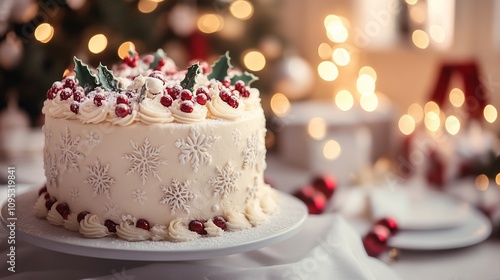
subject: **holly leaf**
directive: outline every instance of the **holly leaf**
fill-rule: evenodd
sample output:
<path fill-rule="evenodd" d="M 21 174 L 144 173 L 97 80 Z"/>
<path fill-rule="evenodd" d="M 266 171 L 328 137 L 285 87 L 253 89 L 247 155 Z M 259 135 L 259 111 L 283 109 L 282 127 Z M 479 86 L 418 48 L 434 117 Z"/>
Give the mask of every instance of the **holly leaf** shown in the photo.
<path fill-rule="evenodd" d="M 166 53 L 161 49 L 159 49 L 155 52 L 154 57 L 154 59 L 152 63 L 150 64 L 149 68 L 151 69 L 155 69 L 157 68 L 159 63 L 162 59 L 166 59 L 167 57 Z"/>
<path fill-rule="evenodd" d="M 100 63 L 97 69 L 98 71 L 98 78 L 102 88 L 108 91 L 114 91 L 118 90 L 118 81 L 114 76 L 112 72 L 105 66 Z"/>
<path fill-rule="evenodd" d="M 229 55 L 229 51 L 225 51 L 227 52 L 219 58 L 212 66 L 212 72 L 208 75 L 208 79 L 215 79 L 222 82 L 223 80 L 228 74 L 227 72 L 229 68 L 233 68 L 230 62 L 231 59 Z"/>
<path fill-rule="evenodd" d="M 201 72 L 201 69 L 199 63 L 195 63 L 197 64 L 194 64 L 189 67 L 184 79 L 182 80 L 180 84 L 184 89 L 188 89 L 191 91 L 192 91 L 195 83 L 195 79 L 197 75 Z"/>
<path fill-rule="evenodd" d="M 244 81 L 246 86 L 250 86 L 251 83 L 259 79 L 258 77 L 253 74 L 246 71 L 245 72 L 239 75 L 236 75 L 231 78 L 231 83 L 234 84 L 235 84 L 236 81 L 240 80 Z"/>
<path fill-rule="evenodd" d="M 74 58 L 74 70 L 76 74 L 76 78 L 79 82 L 79 85 L 83 87 L 85 91 L 86 94 L 95 88 L 100 85 L 98 79 L 94 73 L 90 70 L 88 66 L 79 59 L 75 57 Z"/>

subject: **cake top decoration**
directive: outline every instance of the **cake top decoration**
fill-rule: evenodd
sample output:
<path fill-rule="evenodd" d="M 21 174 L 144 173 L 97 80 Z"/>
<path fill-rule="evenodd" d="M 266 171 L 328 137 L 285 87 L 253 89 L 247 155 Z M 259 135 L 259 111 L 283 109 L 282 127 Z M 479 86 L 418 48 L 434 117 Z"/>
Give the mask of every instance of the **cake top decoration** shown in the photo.
<path fill-rule="evenodd" d="M 126 126 L 138 123 L 150 124 L 159 123 L 191 123 L 200 122 L 210 119 L 218 119 L 235 120 L 246 112 L 261 109 L 259 91 L 249 86 L 258 79 L 255 75 L 235 69 L 230 63 L 231 59 L 228 52 L 223 55 L 211 66 L 203 62 L 194 63 L 185 70 L 178 71 L 174 63 L 161 49 L 155 53 L 140 57 L 137 52 L 131 51 L 122 63 L 112 67 L 113 71 L 101 64 L 94 70 L 74 56 L 74 75 L 67 76 L 63 80 L 54 82 L 47 94 L 42 111 L 46 115 L 57 118 L 76 119 L 84 123 L 96 123 L 109 122 L 115 125 Z"/>

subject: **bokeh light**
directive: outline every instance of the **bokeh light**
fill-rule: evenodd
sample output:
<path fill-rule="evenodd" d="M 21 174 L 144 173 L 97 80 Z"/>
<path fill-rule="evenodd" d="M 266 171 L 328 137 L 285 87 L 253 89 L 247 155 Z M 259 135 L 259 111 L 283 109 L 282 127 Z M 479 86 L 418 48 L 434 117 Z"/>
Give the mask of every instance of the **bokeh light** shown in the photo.
<path fill-rule="evenodd" d="M 489 183 L 489 179 L 485 174 L 481 174 L 477 176 L 475 180 L 475 185 L 478 190 L 484 191 L 488 189 Z"/>
<path fill-rule="evenodd" d="M 364 66 L 360 68 L 358 75 L 360 76 L 364 74 L 366 74 L 372 77 L 375 82 L 377 79 L 377 74 L 375 70 L 371 67 L 369 66 Z"/>
<path fill-rule="evenodd" d="M 200 31 L 208 34 L 213 33 L 219 31 L 223 28 L 224 24 L 222 17 L 218 15 L 208 13 L 210 14 L 205 14 L 200 17 L 197 22 L 197 26 Z"/>
<path fill-rule="evenodd" d="M 154 11 L 157 7 L 158 5 L 158 1 L 146 0 L 139 0 L 137 8 L 142 13 L 150 13 Z"/>
<path fill-rule="evenodd" d="M 342 66 L 346 66 L 350 61 L 350 55 L 348 51 L 344 48 L 340 47 L 341 48 L 336 48 L 333 52 L 332 56 L 333 60 L 337 65 Z"/>
<path fill-rule="evenodd" d="M 484 117 L 487 122 L 492 123 L 496 121 L 498 114 L 496 109 L 493 105 L 489 104 L 487 105 L 486 105 L 483 111 L 483 113 Z"/>
<path fill-rule="evenodd" d="M 415 30 L 412 34 L 412 40 L 415 46 L 421 49 L 426 49 L 429 45 L 429 37 L 427 33 L 425 31 L 421 30 Z"/>
<path fill-rule="evenodd" d="M 90 38 L 90 39 L 88 43 L 88 47 L 89 51 L 95 54 L 97 54 L 105 50 L 108 42 L 106 36 L 103 34 L 97 34 Z"/>
<path fill-rule="evenodd" d="M 353 107 L 354 103 L 354 98 L 352 94 L 347 90 L 340 90 L 335 96 L 335 103 L 338 108 L 343 111 L 347 111 L 351 109 Z"/>
<path fill-rule="evenodd" d="M 416 125 L 415 121 L 411 115 L 405 114 L 399 119 L 398 126 L 401 132 L 405 135 L 410 135 L 415 129 Z"/>
<path fill-rule="evenodd" d="M 447 117 L 445 121 L 445 128 L 448 133 L 452 135 L 456 135 L 460 130 L 461 126 L 459 119 L 455 116 L 451 115 Z"/>
<path fill-rule="evenodd" d="M 54 34 L 54 28 L 48 23 L 43 23 L 38 26 L 37 27 L 34 32 L 35 39 L 43 43 L 48 43 L 52 38 Z"/>
<path fill-rule="evenodd" d="M 318 54 L 321 59 L 329 59 L 332 55 L 332 49 L 330 45 L 326 43 L 321 43 L 318 48 Z"/>
<path fill-rule="evenodd" d="M 360 103 L 362 109 L 368 112 L 372 112 L 376 110 L 378 106 L 379 100 L 378 102 L 378 98 L 376 94 L 371 94 L 369 95 L 361 95 L 360 100 L 359 99 Z"/>
<path fill-rule="evenodd" d="M 289 100 L 284 94 L 280 93 L 275 93 L 272 97 L 270 101 L 270 105 L 272 110 L 274 114 L 280 117 L 286 116 L 289 112 L 291 108 L 291 105 Z"/>
<path fill-rule="evenodd" d="M 375 89 L 375 81 L 373 77 L 368 74 L 362 74 L 357 78 L 356 85 L 357 89 L 360 94 L 365 95 L 371 95 L 374 93 Z"/>
<path fill-rule="evenodd" d="M 333 140 L 328 140 L 325 144 L 323 148 L 323 154 L 326 159 L 332 161 L 336 159 L 340 156 L 341 152 L 341 148 L 340 144 L 336 141 L 332 139 Z"/>
<path fill-rule="evenodd" d="M 449 98 L 450 102 L 453 106 L 458 108 L 462 106 L 464 104 L 465 98 L 464 94 L 462 90 L 458 88 L 454 88 L 450 91 Z"/>
<path fill-rule="evenodd" d="M 441 122 L 439 114 L 433 111 L 429 112 L 430 113 L 425 114 L 424 122 L 425 126 L 429 131 L 433 132 L 437 131 L 440 127 L 441 126 Z"/>
<path fill-rule="evenodd" d="M 417 123 L 421 122 L 423 118 L 424 114 L 424 113 L 423 109 L 421 105 L 417 103 L 414 103 L 410 105 L 408 109 L 408 113 L 414 120 Z"/>
<path fill-rule="evenodd" d="M 135 47 L 134 43 L 130 41 L 126 41 L 120 45 L 117 52 L 120 59 L 123 59 L 128 56 L 128 52 L 131 50 L 135 51 Z"/>
<path fill-rule="evenodd" d="M 445 38 L 446 35 L 444 30 L 441 26 L 437 25 L 431 25 L 429 30 L 430 36 L 434 41 L 440 43 L 444 42 Z"/>
<path fill-rule="evenodd" d="M 434 112 L 439 115 L 440 113 L 440 109 L 436 102 L 432 101 L 428 101 L 424 106 L 424 113 L 427 114 L 430 112 Z"/>
<path fill-rule="evenodd" d="M 252 17 L 254 11 L 254 7 L 253 6 L 249 1 L 241 0 L 237 0 L 233 2 L 232 2 L 229 8 L 230 13 L 235 17 L 239 19 L 246 20 Z"/>
<path fill-rule="evenodd" d="M 329 61 L 322 61 L 318 66 L 318 73 L 321 78 L 326 81 L 334 81 L 338 76 L 338 69 L 336 65 L 333 62 Z"/>
<path fill-rule="evenodd" d="M 242 59 L 245 66 L 247 68 L 252 71 L 258 71 L 262 70 L 265 66 L 266 65 L 266 61 L 265 56 L 259 51 L 255 50 L 251 50 L 246 52 L 243 54 L 243 59 Z"/>
<path fill-rule="evenodd" d="M 326 136 L 326 132 L 327 126 L 326 122 L 323 118 L 317 117 L 313 117 L 315 118 L 310 119 L 307 129 L 310 137 L 317 140 L 322 140 Z"/>
<path fill-rule="evenodd" d="M 328 38 L 333 42 L 336 43 L 342 43 L 346 41 L 348 37 L 349 33 L 342 20 L 340 17 L 333 15 L 329 15 L 325 18 L 324 22 Z"/>

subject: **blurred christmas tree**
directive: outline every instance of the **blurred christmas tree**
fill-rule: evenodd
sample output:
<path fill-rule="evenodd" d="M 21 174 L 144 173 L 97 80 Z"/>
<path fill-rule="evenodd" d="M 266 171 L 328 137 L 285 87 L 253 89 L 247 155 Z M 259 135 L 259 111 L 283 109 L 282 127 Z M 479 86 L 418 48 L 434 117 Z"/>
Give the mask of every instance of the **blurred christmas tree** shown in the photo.
<path fill-rule="evenodd" d="M 28 112 L 32 120 L 32 124 L 39 124 L 39 117 L 46 91 L 53 81 L 60 79 L 64 72 L 72 67 L 72 58 L 76 55 L 91 65 L 97 66 L 100 61 L 107 66 L 116 63 L 127 51 L 131 45 L 141 54 L 152 52 L 159 48 L 163 48 L 167 54 L 175 60 L 179 67 L 185 67 L 191 61 L 197 59 L 213 62 L 218 56 L 228 50 L 233 58 L 232 64 L 245 70 L 256 71 L 260 78 L 257 85 L 263 93 L 270 92 L 278 63 L 284 57 L 285 43 L 279 33 L 273 12 L 279 9 L 280 1 L 262 1 L 230 0 L 204 1 L 122 0 L 1 0 L 0 5 L 0 78 L 1 108 L 6 107 L 8 96 L 16 96 L 19 102 L 19 106 Z"/>

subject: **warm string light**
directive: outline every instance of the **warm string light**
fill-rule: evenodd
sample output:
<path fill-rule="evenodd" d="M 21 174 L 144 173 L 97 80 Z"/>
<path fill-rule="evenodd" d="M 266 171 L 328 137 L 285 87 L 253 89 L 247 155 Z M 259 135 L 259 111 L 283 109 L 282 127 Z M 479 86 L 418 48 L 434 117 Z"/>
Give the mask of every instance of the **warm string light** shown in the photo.
<path fill-rule="evenodd" d="M 478 190 L 485 191 L 488 189 L 489 185 L 489 179 L 485 174 L 481 174 L 477 176 L 475 180 L 475 185 Z"/>
<path fill-rule="evenodd" d="M 328 160 L 332 161 L 336 159 L 340 156 L 342 150 L 340 144 L 336 141 L 332 139 L 326 142 L 323 148 L 323 156 Z"/>
<path fill-rule="evenodd" d="M 427 33 L 425 31 L 421 30 L 415 30 L 412 34 L 412 40 L 415 46 L 421 49 L 426 49 L 429 45 L 429 37 Z"/>
<path fill-rule="evenodd" d="M 259 71 L 263 69 L 265 67 L 266 63 L 266 59 L 265 57 L 260 51 L 256 50 L 249 50 L 243 53 L 243 59 L 242 59 L 245 66 L 247 68 L 252 71 Z"/>
<path fill-rule="evenodd" d="M 135 50 L 135 46 L 133 42 L 129 41 L 125 41 L 127 42 L 123 42 L 119 47 L 117 53 L 121 60 L 128 56 L 130 50 L 134 51 Z"/>
<path fill-rule="evenodd" d="M 197 24 L 198 29 L 202 32 L 207 34 L 214 33 L 218 31 L 222 30 L 223 26 L 224 26 L 224 22 L 222 17 L 216 14 L 214 14 L 208 13 L 203 15 L 198 19 Z"/>
<path fill-rule="evenodd" d="M 339 109 L 343 111 L 348 111 L 353 107 L 354 103 L 354 98 L 352 94 L 347 90 L 341 90 L 335 95 L 334 102 Z"/>
<path fill-rule="evenodd" d="M 153 0 L 139 0 L 137 8 L 142 13 L 150 13 L 154 11 L 157 7 L 158 6 L 158 2 L 162 2 L 161 1 Z"/>
<path fill-rule="evenodd" d="M 319 75 L 323 80 L 328 81 L 333 81 L 337 78 L 339 73 L 337 67 L 333 62 L 329 61 L 322 61 L 318 66 L 318 71 Z"/>
<path fill-rule="evenodd" d="M 277 93 L 272 96 L 270 103 L 271 109 L 276 116 L 281 117 L 286 116 L 289 112 L 291 108 L 291 105 L 289 100 L 284 94 L 280 93 Z"/>
<path fill-rule="evenodd" d="M 43 23 L 38 26 L 37 27 L 34 32 L 35 39 L 41 42 L 42 43 L 48 43 L 52 38 L 54 34 L 54 28 L 48 23 Z"/>
<path fill-rule="evenodd" d="M 320 140 L 324 139 L 326 135 L 327 125 L 326 121 L 323 118 L 319 117 L 313 117 L 311 120 L 310 118 L 307 128 L 308 133 L 310 137 L 316 140 Z"/>
<path fill-rule="evenodd" d="M 252 17 L 254 10 L 253 6 L 250 1 L 242 0 L 237 0 L 233 2 L 232 2 L 229 8 L 230 13 L 236 18 L 243 20 L 246 20 Z"/>

